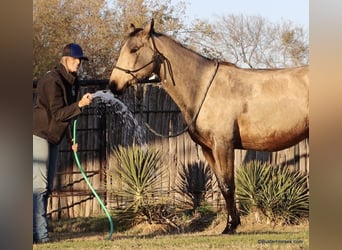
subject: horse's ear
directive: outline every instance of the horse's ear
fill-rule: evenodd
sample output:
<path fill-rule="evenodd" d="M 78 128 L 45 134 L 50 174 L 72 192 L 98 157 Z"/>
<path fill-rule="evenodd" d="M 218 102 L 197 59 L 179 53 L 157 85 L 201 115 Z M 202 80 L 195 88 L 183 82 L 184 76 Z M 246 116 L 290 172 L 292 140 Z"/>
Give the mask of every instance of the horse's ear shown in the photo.
<path fill-rule="evenodd" d="M 134 24 L 131 23 L 129 29 L 129 33 L 131 33 L 136 29 Z"/>
<path fill-rule="evenodd" d="M 144 27 L 144 34 L 148 35 L 149 34 L 153 32 L 154 30 L 154 19 L 152 18 L 151 22 Z"/>

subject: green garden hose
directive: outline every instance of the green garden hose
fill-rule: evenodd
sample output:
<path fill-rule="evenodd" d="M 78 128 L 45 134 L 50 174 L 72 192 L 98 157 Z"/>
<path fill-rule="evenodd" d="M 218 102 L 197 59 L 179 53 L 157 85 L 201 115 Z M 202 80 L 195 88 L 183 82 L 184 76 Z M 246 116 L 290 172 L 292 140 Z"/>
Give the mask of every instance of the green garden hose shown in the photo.
<path fill-rule="evenodd" d="M 110 225 L 110 232 L 108 238 L 107 236 L 107 240 L 110 240 L 112 236 L 113 232 L 113 222 L 111 217 L 106 207 L 99 196 L 98 195 L 93 187 L 90 182 L 83 169 L 82 165 L 81 165 L 76 151 L 74 151 L 74 157 L 77 165 L 83 177 L 94 195 L 97 199 L 103 210 L 106 214 L 108 218 Z M 73 129 L 73 143 L 76 144 L 76 136 L 77 120 L 74 120 Z"/>

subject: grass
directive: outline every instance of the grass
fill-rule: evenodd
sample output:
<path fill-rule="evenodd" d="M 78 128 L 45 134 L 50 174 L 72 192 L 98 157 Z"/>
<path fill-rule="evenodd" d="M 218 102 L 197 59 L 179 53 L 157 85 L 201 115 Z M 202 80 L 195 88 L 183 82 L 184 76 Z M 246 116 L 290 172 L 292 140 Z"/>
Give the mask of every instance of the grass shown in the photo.
<path fill-rule="evenodd" d="M 309 225 L 308 221 L 304 221 L 297 225 L 286 226 L 262 224 L 253 222 L 252 217 L 241 217 L 242 224 L 238 229 L 237 235 L 222 235 L 221 232 L 225 226 L 225 219 L 223 215 L 218 215 L 207 228 L 196 231 L 194 227 L 190 233 L 170 233 L 165 225 L 143 223 L 126 230 L 121 230 L 116 228 L 111 240 L 105 240 L 109 234 L 108 227 L 103 218 L 85 218 L 58 222 L 50 236 L 53 242 L 47 244 L 33 245 L 33 249 L 121 249 L 147 249 L 151 250 L 164 249 L 176 250 L 179 249 L 195 250 L 204 249 L 309 249 Z M 73 231 L 69 232 L 71 226 L 73 226 Z"/>

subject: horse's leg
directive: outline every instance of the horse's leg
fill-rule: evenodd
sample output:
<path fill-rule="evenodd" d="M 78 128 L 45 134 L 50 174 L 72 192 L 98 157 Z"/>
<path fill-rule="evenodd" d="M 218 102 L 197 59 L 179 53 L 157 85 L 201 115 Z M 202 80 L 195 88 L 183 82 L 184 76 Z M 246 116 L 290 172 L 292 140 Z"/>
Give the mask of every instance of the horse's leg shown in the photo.
<path fill-rule="evenodd" d="M 234 169 L 234 149 L 231 143 L 225 143 L 221 141 L 221 142 L 215 144 L 212 151 L 205 148 L 202 148 L 205 157 L 212 169 L 216 176 L 218 183 L 219 187 L 226 202 L 227 214 L 227 223 L 226 227 L 222 233 L 225 234 L 234 234 L 238 225 L 240 224 L 240 219 L 238 211 L 236 207 L 235 200 L 235 192 Z"/>

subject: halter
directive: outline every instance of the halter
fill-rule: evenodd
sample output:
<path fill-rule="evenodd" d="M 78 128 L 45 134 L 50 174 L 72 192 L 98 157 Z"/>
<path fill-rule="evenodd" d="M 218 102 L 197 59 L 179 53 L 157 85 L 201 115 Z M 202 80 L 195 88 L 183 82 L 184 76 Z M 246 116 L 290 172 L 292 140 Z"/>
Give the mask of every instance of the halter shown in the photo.
<path fill-rule="evenodd" d="M 139 82 L 140 81 L 133 73 L 139 72 L 141 70 L 145 68 L 149 65 L 153 63 L 158 63 L 163 64 L 164 68 L 164 73 L 165 77 L 164 78 L 166 82 L 166 66 L 164 62 L 166 61 L 168 69 L 169 74 L 174 85 L 175 85 L 171 64 L 169 60 L 158 50 L 155 44 L 154 37 L 155 36 L 151 36 L 153 47 L 153 55 L 151 61 L 150 61 L 141 67 L 137 69 L 132 70 L 123 68 L 116 66 L 113 67 L 124 72 L 131 75 L 131 76 Z M 150 131 L 151 132 L 157 136 L 165 138 L 169 138 L 178 136 L 186 132 L 195 121 L 197 118 L 199 114 L 207 95 L 211 85 L 216 75 L 219 66 L 219 62 L 215 59 L 215 69 L 206 89 L 202 100 L 199 106 L 197 111 L 193 117 L 190 123 L 181 131 L 177 133 L 170 135 L 163 135 L 152 129 L 146 122 L 145 125 Z"/>
<path fill-rule="evenodd" d="M 162 55 L 155 51 L 154 50 L 154 55 L 152 57 L 151 61 L 150 61 L 141 67 L 137 69 L 133 70 L 122 68 L 118 66 L 114 65 L 116 66 L 113 67 L 124 72 L 131 75 L 131 76 L 139 82 L 139 80 L 133 73 L 139 72 L 141 70 L 145 68 L 151 64 L 156 62 L 156 61 L 160 60 L 160 57 L 164 58 L 163 57 Z"/>

